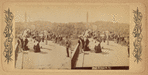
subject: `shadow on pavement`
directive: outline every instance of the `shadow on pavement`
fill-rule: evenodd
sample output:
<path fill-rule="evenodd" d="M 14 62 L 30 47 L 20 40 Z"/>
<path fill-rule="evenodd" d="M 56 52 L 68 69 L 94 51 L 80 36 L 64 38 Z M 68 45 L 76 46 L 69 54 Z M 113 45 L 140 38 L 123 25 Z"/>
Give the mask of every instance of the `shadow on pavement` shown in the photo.
<path fill-rule="evenodd" d="M 39 53 L 43 54 L 47 54 L 47 52 L 41 52 L 43 51 L 39 52 Z"/>
<path fill-rule="evenodd" d="M 34 52 L 36 53 L 47 54 L 47 52 L 41 52 L 43 51 L 39 52 Z"/>
<path fill-rule="evenodd" d="M 102 49 L 106 50 L 115 51 L 112 49 L 108 48 L 104 48 Z"/>
<path fill-rule="evenodd" d="M 110 54 L 107 52 L 101 52 L 101 54 L 105 55 L 106 54 Z"/>
<path fill-rule="evenodd" d="M 50 50 L 52 49 L 44 48 L 40 48 L 43 49 Z"/>

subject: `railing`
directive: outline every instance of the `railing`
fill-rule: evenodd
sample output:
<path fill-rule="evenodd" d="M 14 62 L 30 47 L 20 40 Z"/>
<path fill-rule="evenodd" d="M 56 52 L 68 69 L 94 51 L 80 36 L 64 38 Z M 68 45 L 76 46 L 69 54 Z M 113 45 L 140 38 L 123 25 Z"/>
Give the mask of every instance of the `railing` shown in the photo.
<path fill-rule="evenodd" d="M 75 68 L 76 66 L 77 59 L 79 55 L 79 46 L 80 44 L 78 42 L 72 54 L 71 63 L 71 68 Z M 17 51 L 18 47 L 18 41 L 15 45 L 15 51 Z M 15 62 L 15 67 L 16 65 L 16 60 Z M 23 63 L 22 62 L 22 64 L 23 64 Z M 22 65 L 22 67 L 23 67 L 23 66 Z"/>
<path fill-rule="evenodd" d="M 17 49 L 18 45 L 18 43 L 16 43 L 15 46 L 15 51 Z"/>
<path fill-rule="evenodd" d="M 76 63 L 79 53 L 79 43 L 78 43 L 75 48 L 73 53 L 72 54 L 71 63 L 71 67 L 72 69 L 76 67 Z"/>
<path fill-rule="evenodd" d="M 15 45 L 15 68 L 17 63 L 16 62 L 17 61 L 18 53 L 20 51 L 19 45 L 17 41 Z M 22 54 L 22 63 L 20 68 L 23 69 L 23 54 Z M 22 52 L 23 53 L 23 52 Z"/>
<path fill-rule="evenodd" d="M 16 58 L 17 60 L 16 52 L 18 48 L 18 43 L 16 43 L 15 46 L 15 55 L 14 53 L 15 57 L 15 68 L 16 66 Z"/>

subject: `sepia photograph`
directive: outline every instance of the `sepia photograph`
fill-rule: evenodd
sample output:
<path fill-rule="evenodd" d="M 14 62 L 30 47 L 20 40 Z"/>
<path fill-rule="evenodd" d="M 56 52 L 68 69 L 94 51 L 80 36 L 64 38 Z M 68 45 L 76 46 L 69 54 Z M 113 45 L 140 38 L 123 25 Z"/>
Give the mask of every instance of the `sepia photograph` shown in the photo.
<path fill-rule="evenodd" d="M 129 36 L 130 28 L 129 30 L 130 24 L 130 18 L 129 5 L 111 5 L 107 4 L 103 5 L 95 4 L 57 4 L 41 5 L 33 4 L 35 5 L 27 4 L 17 4 L 15 8 L 14 18 L 15 22 L 15 68 L 18 69 L 55 69 L 78 70 L 80 69 L 85 70 L 129 70 L 130 47 Z"/>
<path fill-rule="evenodd" d="M 0 3 L 0 24 L 1 31 L 0 35 L 1 41 L 0 45 L 1 49 L 0 54 L 0 75 L 37 75 L 47 75 L 51 74 L 58 75 L 63 75 L 67 74 L 74 75 L 98 75 L 96 74 L 103 75 L 147 75 L 147 53 L 147 17 L 148 17 L 147 12 L 148 8 L 146 0 L 133 0 L 135 1 L 123 0 L 118 1 L 116 0 L 26 0 L 2 0 Z"/>

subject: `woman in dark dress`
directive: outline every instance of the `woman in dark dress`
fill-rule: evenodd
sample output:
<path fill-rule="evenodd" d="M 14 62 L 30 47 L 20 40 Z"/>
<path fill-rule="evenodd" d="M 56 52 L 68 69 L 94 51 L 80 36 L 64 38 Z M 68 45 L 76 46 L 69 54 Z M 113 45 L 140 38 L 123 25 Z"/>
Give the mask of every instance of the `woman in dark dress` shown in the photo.
<path fill-rule="evenodd" d="M 101 44 L 100 46 L 101 42 L 99 38 L 97 40 L 96 38 L 96 43 L 97 45 L 95 47 L 95 53 L 99 53 L 102 52 L 101 49 Z"/>
<path fill-rule="evenodd" d="M 37 45 L 34 46 L 34 50 L 36 51 L 33 52 L 40 52 L 40 46 L 38 41 Z"/>
<path fill-rule="evenodd" d="M 29 50 L 28 45 L 27 47 L 28 41 L 28 39 L 26 37 L 25 40 L 23 48 L 25 50 Z"/>
<path fill-rule="evenodd" d="M 36 36 L 35 39 L 34 44 L 35 42 L 34 48 L 34 52 L 40 52 L 40 47 L 39 43 L 40 43 L 42 38 L 38 36 Z"/>
<path fill-rule="evenodd" d="M 100 53 L 101 51 L 102 53 L 100 44 L 99 42 L 97 46 L 95 46 L 95 53 Z"/>
<path fill-rule="evenodd" d="M 90 50 L 88 46 L 89 42 L 88 38 L 85 38 L 84 43 L 84 51 L 89 51 Z"/>
<path fill-rule="evenodd" d="M 83 41 L 82 36 L 80 36 L 78 41 L 79 45 L 79 54 L 83 52 L 84 44 L 84 39 Z"/>
<path fill-rule="evenodd" d="M 19 38 L 21 42 L 21 48 L 23 48 L 24 43 L 22 38 Z"/>

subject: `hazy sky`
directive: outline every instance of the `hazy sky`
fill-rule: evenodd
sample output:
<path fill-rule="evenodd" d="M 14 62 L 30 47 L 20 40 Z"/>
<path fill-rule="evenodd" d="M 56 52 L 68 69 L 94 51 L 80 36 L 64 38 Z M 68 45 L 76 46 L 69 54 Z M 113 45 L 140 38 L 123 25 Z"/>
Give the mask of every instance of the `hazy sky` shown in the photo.
<path fill-rule="evenodd" d="M 18 22 L 24 22 L 25 20 L 25 11 L 27 15 L 27 21 L 35 21 L 40 20 L 44 21 L 57 22 L 67 23 L 68 22 L 86 22 L 86 15 L 88 11 L 88 20 L 89 22 L 102 21 L 113 21 L 113 16 L 116 22 L 117 21 L 121 23 L 129 23 L 129 6 L 125 5 L 39 5 L 17 5 L 16 8 L 15 17 L 15 21 Z"/>

